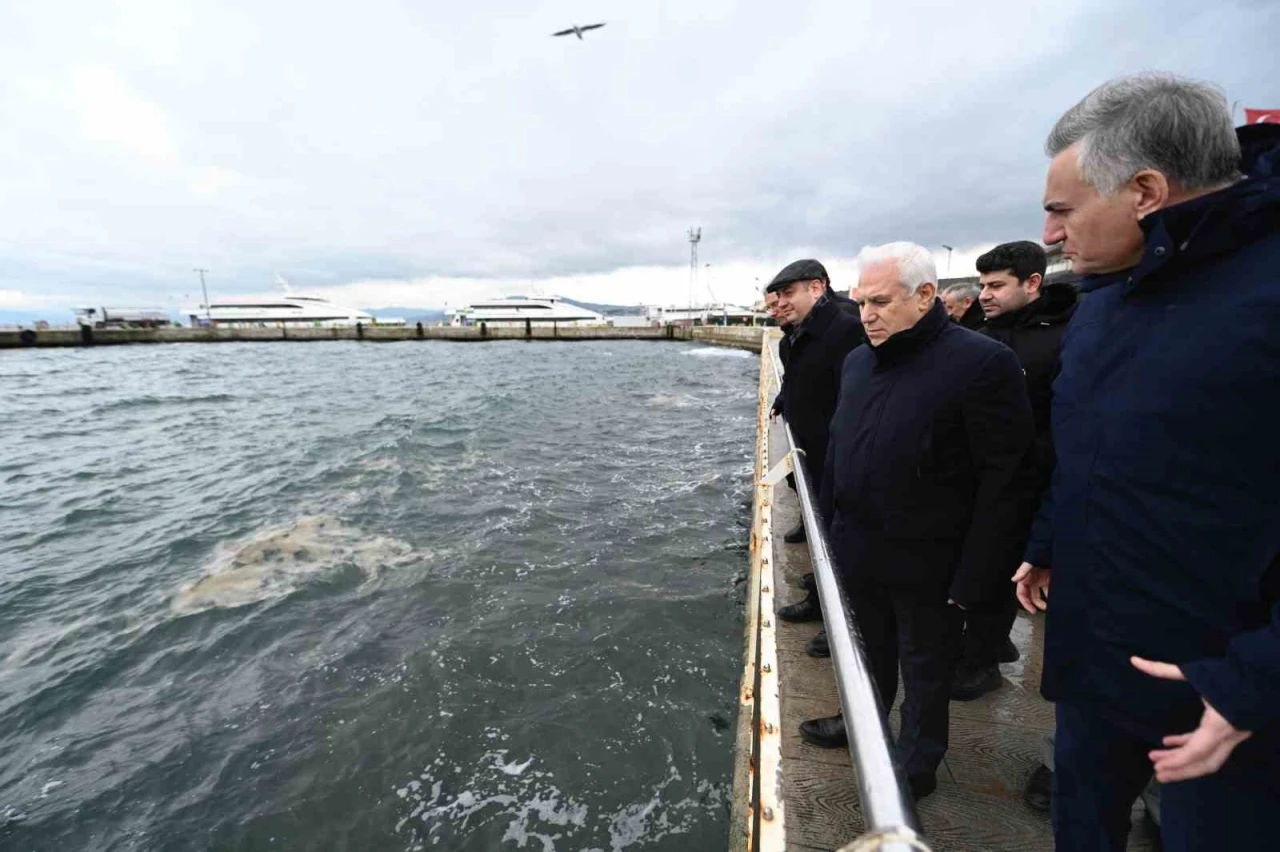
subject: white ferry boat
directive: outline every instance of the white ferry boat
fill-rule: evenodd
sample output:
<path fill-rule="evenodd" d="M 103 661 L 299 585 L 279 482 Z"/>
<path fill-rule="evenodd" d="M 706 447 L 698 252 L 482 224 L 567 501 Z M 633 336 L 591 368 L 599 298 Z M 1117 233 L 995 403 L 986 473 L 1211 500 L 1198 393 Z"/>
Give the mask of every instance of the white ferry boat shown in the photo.
<path fill-rule="evenodd" d="M 246 327 L 351 327 L 357 324 L 371 325 L 404 325 L 404 319 L 379 319 L 365 311 L 340 305 L 321 297 L 295 294 L 286 290 L 282 295 L 228 297 L 224 299 L 212 299 L 208 305 L 201 304 L 183 310 L 193 326 Z M 287 282 L 280 281 L 287 288 Z"/>
<path fill-rule="evenodd" d="M 555 296 L 522 296 L 516 295 L 480 301 L 469 306 L 448 310 L 450 326 L 470 326 L 482 323 L 492 326 L 522 326 L 528 321 L 532 323 L 577 326 L 602 325 L 607 324 L 605 317 L 597 312 L 566 302 Z"/>

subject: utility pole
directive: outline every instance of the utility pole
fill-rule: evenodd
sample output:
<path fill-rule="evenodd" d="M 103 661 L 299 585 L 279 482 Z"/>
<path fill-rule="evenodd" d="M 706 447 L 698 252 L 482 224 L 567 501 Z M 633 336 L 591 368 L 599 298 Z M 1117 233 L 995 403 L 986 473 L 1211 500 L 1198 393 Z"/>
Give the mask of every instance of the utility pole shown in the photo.
<path fill-rule="evenodd" d="M 949 278 L 950 274 L 950 268 L 951 258 L 953 247 L 945 244 L 941 244 L 943 248 L 947 249 L 948 253 L 947 258 L 947 264 L 946 273 Z"/>
<path fill-rule="evenodd" d="M 690 325 L 693 326 L 692 301 L 697 270 L 697 260 L 698 244 L 701 239 L 701 228 L 689 228 L 688 237 L 691 248 L 691 257 L 689 291 L 688 306 Z"/>
<path fill-rule="evenodd" d="M 194 268 L 194 271 L 198 272 L 200 277 L 202 287 L 202 291 L 204 299 L 204 305 L 206 309 L 206 319 L 211 325 L 211 317 L 209 300 L 205 280 L 205 274 L 211 270 L 204 268 Z"/>

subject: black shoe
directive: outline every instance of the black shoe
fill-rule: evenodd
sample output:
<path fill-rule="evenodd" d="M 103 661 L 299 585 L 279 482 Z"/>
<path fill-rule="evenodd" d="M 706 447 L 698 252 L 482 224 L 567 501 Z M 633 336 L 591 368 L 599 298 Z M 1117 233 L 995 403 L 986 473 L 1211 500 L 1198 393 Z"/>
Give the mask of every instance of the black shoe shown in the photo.
<path fill-rule="evenodd" d="M 805 598 L 796 603 L 780 608 L 777 614 L 780 619 L 794 623 L 822 621 L 822 613 L 820 603 L 814 594 L 809 593 Z"/>
<path fill-rule="evenodd" d="M 1045 814 L 1050 813 L 1051 800 L 1052 772 L 1045 766 L 1039 765 L 1028 778 L 1023 794 L 1024 802 L 1032 809 Z"/>
<path fill-rule="evenodd" d="M 806 644 L 806 653 L 810 656 L 816 658 L 830 658 L 830 652 L 828 638 L 826 633 L 823 629 Z"/>
<path fill-rule="evenodd" d="M 799 728 L 800 734 L 805 741 L 820 748 L 835 748 L 847 746 L 848 740 L 844 722 L 842 715 L 833 716 L 800 722 Z"/>
<path fill-rule="evenodd" d="M 1006 638 L 999 652 L 998 657 L 999 663 L 1012 663 L 1018 661 L 1021 655 L 1017 647 L 1010 639 Z"/>
<path fill-rule="evenodd" d="M 968 701 L 976 699 L 985 694 L 999 689 L 1003 683 L 998 667 L 994 665 L 976 670 L 967 670 L 962 668 L 957 674 L 951 689 L 951 700 Z"/>
<path fill-rule="evenodd" d="M 809 573 L 804 575 L 803 575 L 799 583 L 800 587 L 805 589 L 810 592 L 816 593 L 816 579 L 814 573 Z"/>
<path fill-rule="evenodd" d="M 794 528 L 787 532 L 784 536 L 784 542 L 793 544 L 796 543 L 802 543 L 807 540 L 802 518 Z"/>
<path fill-rule="evenodd" d="M 915 800 L 918 802 L 935 791 L 937 786 L 936 775 L 932 773 L 908 776 L 908 785 Z"/>

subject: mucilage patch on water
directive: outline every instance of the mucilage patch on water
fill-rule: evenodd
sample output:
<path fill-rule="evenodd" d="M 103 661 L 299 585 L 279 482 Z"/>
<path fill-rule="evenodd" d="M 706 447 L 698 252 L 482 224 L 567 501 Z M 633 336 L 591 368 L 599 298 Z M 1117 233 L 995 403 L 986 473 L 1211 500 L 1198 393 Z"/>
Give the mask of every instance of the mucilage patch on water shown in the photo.
<path fill-rule="evenodd" d="M 288 595 L 313 577 L 348 565 L 356 566 L 369 581 L 376 579 L 382 571 L 431 557 L 429 553 L 416 552 L 407 543 L 384 536 L 369 537 L 329 516 L 305 516 L 290 523 L 264 528 L 245 539 L 220 546 L 198 579 L 182 586 L 175 595 L 172 605 L 175 614 L 186 615 L 214 608 L 234 608 Z"/>

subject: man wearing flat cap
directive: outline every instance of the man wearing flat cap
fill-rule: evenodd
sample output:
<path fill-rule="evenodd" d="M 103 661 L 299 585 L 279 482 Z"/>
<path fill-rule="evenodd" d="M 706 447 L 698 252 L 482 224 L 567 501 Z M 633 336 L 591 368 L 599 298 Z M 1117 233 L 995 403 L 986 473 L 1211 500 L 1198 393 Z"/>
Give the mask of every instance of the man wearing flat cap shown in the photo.
<path fill-rule="evenodd" d="M 776 294 L 780 322 L 792 326 L 789 336 L 790 352 L 780 392 L 773 406 L 773 412 L 782 414 L 790 425 L 816 494 L 820 490 L 828 433 L 828 423 L 835 409 L 842 365 L 846 354 L 866 340 L 857 312 L 844 312 L 830 287 L 829 275 L 817 260 L 803 259 L 785 266 L 766 287 L 766 293 Z M 821 611 L 815 596 L 811 594 L 803 601 L 781 610 L 778 616 L 793 621 L 821 620 Z M 801 523 L 783 537 L 790 543 L 805 541 L 804 527 Z"/>

